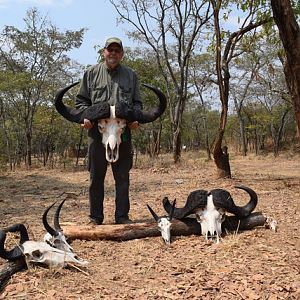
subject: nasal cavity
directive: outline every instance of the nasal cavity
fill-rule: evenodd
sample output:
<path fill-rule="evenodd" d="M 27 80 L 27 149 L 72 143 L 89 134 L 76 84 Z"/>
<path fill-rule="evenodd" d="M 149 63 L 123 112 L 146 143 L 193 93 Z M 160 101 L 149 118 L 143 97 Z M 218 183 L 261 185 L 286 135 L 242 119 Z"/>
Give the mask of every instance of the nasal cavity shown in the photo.
<path fill-rule="evenodd" d="M 118 148 L 116 147 L 113 149 L 112 150 L 108 144 L 107 146 L 107 155 L 109 159 L 109 162 L 115 162 L 117 160 L 118 156 Z"/>

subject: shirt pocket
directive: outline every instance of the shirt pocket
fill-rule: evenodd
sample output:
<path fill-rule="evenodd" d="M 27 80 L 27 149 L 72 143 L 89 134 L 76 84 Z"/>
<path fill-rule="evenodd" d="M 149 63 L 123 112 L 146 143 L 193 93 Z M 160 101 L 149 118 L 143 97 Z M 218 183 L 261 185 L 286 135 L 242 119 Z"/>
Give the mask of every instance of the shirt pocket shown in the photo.
<path fill-rule="evenodd" d="M 131 88 L 119 86 L 119 100 L 120 102 L 124 102 L 129 105 L 132 105 L 132 90 Z"/>
<path fill-rule="evenodd" d="M 108 97 L 107 89 L 107 85 L 101 85 L 103 86 L 98 86 L 93 88 L 91 92 L 91 99 L 93 104 L 100 102 L 108 101 L 107 100 L 107 95 Z"/>

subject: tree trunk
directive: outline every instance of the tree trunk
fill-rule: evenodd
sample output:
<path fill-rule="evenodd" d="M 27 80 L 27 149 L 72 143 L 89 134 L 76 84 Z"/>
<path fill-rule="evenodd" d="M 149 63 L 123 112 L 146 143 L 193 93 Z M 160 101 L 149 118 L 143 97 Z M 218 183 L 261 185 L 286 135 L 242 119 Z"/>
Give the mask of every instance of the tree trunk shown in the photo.
<path fill-rule="evenodd" d="M 209 144 L 209 137 L 207 125 L 207 120 L 205 116 L 203 119 L 204 132 L 205 138 L 205 147 L 207 155 L 207 159 L 210 160 L 211 160 L 211 152 Z"/>
<path fill-rule="evenodd" d="M 300 61 L 300 29 L 294 14 L 292 6 L 290 0 L 271 0 L 271 4 L 273 12 L 273 16 L 279 30 L 279 34 L 285 51 L 287 60 L 284 66 L 285 77 L 289 91 L 291 95 L 294 107 L 295 117 L 299 134 L 300 130 Z M 300 141 L 300 136 L 298 135 L 299 143 Z"/>
<path fill-rule="evenodd" d="M 81 127 L 80 136 L 80 137 L 77 150 L 76 159 L 76 166 L 78 166 L 80 156 L 81 148 L 83 137 L 83 133 L 84 133 L 83 129 L 85 128 Z"/>
<path fill-rule="evenodd" d="M 222 147 L 223 133 L 219 131 L 219 134 L 215 143 L 213 151 L 214 162 L 215 162 L 217 169 L 217 178 L 231 178 L 231 170 L 229 160 L 228 148 L 225 146 Z"/>
<path fill-rule="evenodd" d="M 32 165 L 32 136 L 30 132 L 29 131 L 26 135 L 27 148 L 26 159 L 28 168 L 29 167 L 33 166 Z"/>
<path fill-rule="evenodd" d="M 77 239 L 90 240 L 108 240 L 123 241 L 148 237 L 160 236 L 161 234 L 155 221 L 150 222 L 115 225 L 87 226 L 79 226 L 75 225 L 63 226 L 64 234 L 71 240 Z M 248 230 L 258 226 L 265 226 L 266 218 L 261 212 L 256 212 L 244 219 L 239 220 L 234 216 L 227 216 L 223 224 L 222 223 L 223 228 L 232 231 L 236 231 L 237 229 L 244 230 Z M 171 232 L 172 236 L 185 236 L 194 234 L 199 235 L 201 234 L 201 226 L 194 218 L 186 218 L 181 220 L 173 220 Z"/>
<path fill-rule="evenodd" d="M 176 131 L 173 134 L 173 156 L 174 162 L 175 164 L 180 162 L 181 156 L 181 131 L 179 127 L 178 127 Z"/>

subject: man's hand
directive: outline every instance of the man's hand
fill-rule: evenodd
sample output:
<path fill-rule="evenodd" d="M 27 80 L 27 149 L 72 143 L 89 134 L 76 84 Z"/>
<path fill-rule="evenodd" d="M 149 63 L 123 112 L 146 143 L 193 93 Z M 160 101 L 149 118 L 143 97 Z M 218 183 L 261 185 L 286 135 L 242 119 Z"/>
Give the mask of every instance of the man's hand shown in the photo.
<path fill-rule="evenodd" d="M 139 124 L 138 121 L 133 121 L 135 122 L 128 123 L 129 130 L 130 129 L 135 129 L 139 128 Z"/>
<path fill-rule="evenodd" d="M 93 127 L 93 126 L 92 122 L 90 120 L 86 119 L 84 119 L 84 123 L 80 125 L 84 128 L 87 129 L 89 129 Z"/>

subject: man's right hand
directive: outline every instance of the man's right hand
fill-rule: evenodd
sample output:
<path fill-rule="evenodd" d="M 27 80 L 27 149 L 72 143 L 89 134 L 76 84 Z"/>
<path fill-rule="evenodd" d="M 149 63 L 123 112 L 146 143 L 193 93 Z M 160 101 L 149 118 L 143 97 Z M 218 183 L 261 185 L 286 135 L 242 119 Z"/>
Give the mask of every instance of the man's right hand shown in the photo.
<path fill-rule="evenodd" d="M 90 120 L 86 119 L 84 119 L 84 123 L 80 125 L 84 128 L 87 129 L 89 129 L 93 127 L 93 126 L 92 122 Z"/>

